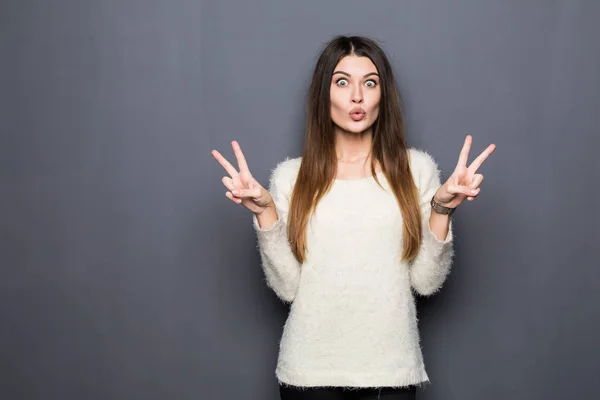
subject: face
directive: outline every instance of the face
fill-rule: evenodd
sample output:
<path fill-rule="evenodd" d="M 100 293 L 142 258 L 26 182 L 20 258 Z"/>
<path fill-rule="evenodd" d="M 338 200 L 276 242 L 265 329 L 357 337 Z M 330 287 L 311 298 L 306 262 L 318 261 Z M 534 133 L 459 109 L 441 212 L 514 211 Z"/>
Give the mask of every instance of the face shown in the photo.
<path fill-rule="evenodd" d="M 338 128 L 348 132 L 357 133 L 363 132 L 370 128 L 377 119 L 379 111 L 379 106 L 381 95 L 379 76 L 376 67 L 368 57 L 350 55 L 341 59 L 334 69 L 330 90 L 331 108 L 331 117 L 334 123 Z"/>

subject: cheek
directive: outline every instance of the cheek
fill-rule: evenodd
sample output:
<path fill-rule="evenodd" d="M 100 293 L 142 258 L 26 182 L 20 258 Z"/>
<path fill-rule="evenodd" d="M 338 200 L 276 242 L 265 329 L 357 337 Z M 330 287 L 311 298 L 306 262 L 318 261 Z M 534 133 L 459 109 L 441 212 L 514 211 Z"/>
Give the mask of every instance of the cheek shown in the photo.
<path fill-rule="evenodd" d="M 332 88 L 330 92 L 330 98 L 331 108 L 330 110 L 331 116 L 334 121 L 335 122 L 340 120 L 342 115 L 344 111 L 344 107 L 342 106 L 343 102 L 340 93 Z"/>
<path fill-rule="evenodd" d="M 374 93 L 373 96 L 370 101 L 372 113 L 376 115 L 378 114 L 381 97 L 380 93 Z"/>
<path fill-rule="evenodd" d="M 330 99 L 332 111 L 340 108 L 341 102 L 342 104 L 341 93 L 340 94 L 339 91 L 332 87 L 330 91 Z"/>

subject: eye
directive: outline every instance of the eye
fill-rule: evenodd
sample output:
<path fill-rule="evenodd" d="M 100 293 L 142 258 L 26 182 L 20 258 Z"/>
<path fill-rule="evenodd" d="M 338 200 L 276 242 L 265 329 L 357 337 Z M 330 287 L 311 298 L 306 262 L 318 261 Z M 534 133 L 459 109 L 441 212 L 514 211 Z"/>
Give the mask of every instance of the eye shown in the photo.
<path fill-rule="evenodd" d="M 347 86 L 347 79 L 343 78 L 341 78 L 337 80 L 336 83 L 339 86 Z M 345 82 L 345 84 L 341 84 L 341 82 Z"/>
<path fill-rule="evenodd" d="M 366 83 L 367 86 L 372 88 L 377 86 L 377 82 L 376 81 L 371 79 L 372 80 L 368 80 Z M 370 85 L 368 84 L 371 83 Z"/>

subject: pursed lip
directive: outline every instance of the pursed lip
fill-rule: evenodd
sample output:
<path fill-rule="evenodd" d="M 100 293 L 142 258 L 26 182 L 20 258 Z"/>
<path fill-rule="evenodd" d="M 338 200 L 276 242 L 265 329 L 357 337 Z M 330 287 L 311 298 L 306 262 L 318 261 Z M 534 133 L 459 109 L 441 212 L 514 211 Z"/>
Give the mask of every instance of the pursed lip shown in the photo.
<path fill-rule="evenodd" d="M 349 113 L 350 115 L 355 114 L 364 114 L 366 113 L 365 110 L 360 107 L 355 107 L 351 109 Z"/>

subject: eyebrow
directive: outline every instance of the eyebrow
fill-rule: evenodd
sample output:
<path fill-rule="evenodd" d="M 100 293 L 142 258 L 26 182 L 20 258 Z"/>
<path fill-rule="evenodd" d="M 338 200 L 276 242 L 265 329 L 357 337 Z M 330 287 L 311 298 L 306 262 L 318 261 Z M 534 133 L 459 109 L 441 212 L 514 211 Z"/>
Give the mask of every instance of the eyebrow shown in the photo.
<path fill-rule="evenodd" d="M 340 70 L 341 71 L 336 71 L 331 75 L 339 74 L 343 74 L 349 77 L 351 77 L 352 76 L 348 73 Z M 379 74 L 375 72 L 371 72 L 364 75 L 365 78 L 371 76 L 371 75 L 379 77 Z"/>

